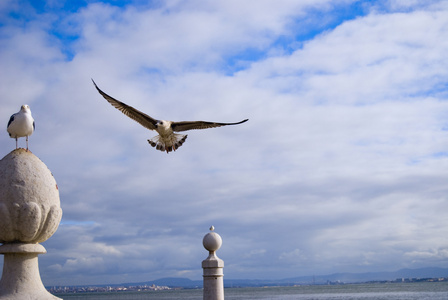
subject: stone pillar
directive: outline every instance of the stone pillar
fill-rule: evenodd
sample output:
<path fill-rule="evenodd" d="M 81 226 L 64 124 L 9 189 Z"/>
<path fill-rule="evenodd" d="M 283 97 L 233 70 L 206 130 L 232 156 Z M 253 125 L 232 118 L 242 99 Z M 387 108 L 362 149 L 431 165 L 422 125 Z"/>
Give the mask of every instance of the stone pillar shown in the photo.
<path fill-rule="evenodd" d="M 222 240 L 219 234 L 214 232 L 214 227 L 212 226 L 209 233 L 206 234 L 203 239 L 203 245 L 205 249 L 209 251 L 209 256 L 202 262 L 203 274 L 203 300 L 224 300 L 223 270 L 224 265 L 224 261 L 217 257 L 215 252 L 220 248 L 222 244 Z"/>
<path fill-rule="evenodd" d="M 0 244 L 0 254 L 4 254 L 4 261 L 2 277 L 0 281 L 0 300 L 52 300 L 59 299 L 48 292 L 43 285 L 38 268 L 38 254 L 46 253 L 45 248 L 39 244 L 52 236 L 58 228 L 62 215 L 62 211 L 60 207 L 59 191 L 54 177 L 44 163 L 29 151 L 20 148 L 11 152 L 0 161 Z"/>

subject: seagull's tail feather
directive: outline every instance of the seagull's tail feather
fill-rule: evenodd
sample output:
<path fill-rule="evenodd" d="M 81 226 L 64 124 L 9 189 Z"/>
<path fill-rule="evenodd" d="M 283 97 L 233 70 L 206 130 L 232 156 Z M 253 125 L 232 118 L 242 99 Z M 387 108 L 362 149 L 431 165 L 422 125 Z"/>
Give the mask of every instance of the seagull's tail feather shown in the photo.
<path fill-rule="evenodd" d="M 153 138 L 148 140 L 148 143 L 153 147 L 163 152 L 165 151 L 168 153 L 177 149 L 184 143 L 187 137 L 187 135 L 175 134 L 173 134 L 173 136 L 166 140 L 161 138 L 159 135 L 154 137 Z"/>

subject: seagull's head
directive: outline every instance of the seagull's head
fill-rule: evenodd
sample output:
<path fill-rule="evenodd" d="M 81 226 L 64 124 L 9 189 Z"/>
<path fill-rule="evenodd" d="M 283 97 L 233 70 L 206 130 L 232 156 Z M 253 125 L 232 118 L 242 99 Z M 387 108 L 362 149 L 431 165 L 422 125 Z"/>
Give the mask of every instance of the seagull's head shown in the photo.
<path fill-rule="evenodd" d="M 24 104 L 24 105 L 21 106 L 21 111 L 26 112 L 30 112 L 30 108 L 29 105 Z"/>
<path fill-rule="evenodd" d="M 164 130 L 168 130 L 170 127 L 172 122 L 164 120 L 158 120 L 156 124 L 156 126 L 158 129 L 162 129 L 163 128 Z"/>

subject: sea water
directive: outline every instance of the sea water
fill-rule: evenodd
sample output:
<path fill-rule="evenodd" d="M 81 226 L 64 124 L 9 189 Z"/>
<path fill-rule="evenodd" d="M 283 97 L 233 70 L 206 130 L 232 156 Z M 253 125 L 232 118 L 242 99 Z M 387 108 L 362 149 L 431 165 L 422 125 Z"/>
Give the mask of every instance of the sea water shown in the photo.
<path fill-rule="evenodd" d="M 226 300 L 244 300 L 255 299 L 290 300 L 294 299 L 305 300 L 448 300 L 448 282 L 421 282 L 419 283 L 380 283 L 333 285 L 318 285 L 287 287 L 232 288 L 226 288 L 224 292 Z M 154 300 L 170 299 L 175 300 L 180 299 L 203 300 L 203 291 L 200 289 L 184 289 L 182 290 L 152 291 L 136 292 L 83 293 L 81 294 L 57 294 L 55 295 L 66 300 L 137 300 L 149 299 Z"/>

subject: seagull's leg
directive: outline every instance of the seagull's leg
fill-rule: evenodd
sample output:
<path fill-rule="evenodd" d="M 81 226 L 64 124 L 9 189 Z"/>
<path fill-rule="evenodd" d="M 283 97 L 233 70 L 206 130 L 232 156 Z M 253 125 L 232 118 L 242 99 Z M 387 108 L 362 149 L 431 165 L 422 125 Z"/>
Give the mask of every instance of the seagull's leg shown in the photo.
<path fill-rule="evenodd" d="M 15 138 L 16 142 L 16 150 L 18 147 L 18 138 L 17 137 Z"/>
<path fill-rule="evenodd" d="M 28 136 L 26 136 L 26 146 L 27 146 L 26 150 L 28 151 Z"/>

